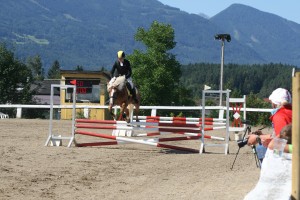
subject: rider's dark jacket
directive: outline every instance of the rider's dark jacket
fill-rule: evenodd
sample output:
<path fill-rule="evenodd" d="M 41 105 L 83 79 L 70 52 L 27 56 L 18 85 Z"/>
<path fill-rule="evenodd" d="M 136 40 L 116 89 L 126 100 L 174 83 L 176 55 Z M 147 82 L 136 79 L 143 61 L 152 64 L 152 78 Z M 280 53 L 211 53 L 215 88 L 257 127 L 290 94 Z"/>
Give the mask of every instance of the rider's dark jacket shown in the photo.
<path fill-rule="evenodd" d="M 123 66 L 121 66 L 119 61 L 117 60 L 114 64 L 111 71 L 111 77 L 116 77 L 120 76 L 125 75 L 126 79 L 130 78 L 132 73 L 132 71 L 130 63 L 127 59 L 124 59 Z"/>

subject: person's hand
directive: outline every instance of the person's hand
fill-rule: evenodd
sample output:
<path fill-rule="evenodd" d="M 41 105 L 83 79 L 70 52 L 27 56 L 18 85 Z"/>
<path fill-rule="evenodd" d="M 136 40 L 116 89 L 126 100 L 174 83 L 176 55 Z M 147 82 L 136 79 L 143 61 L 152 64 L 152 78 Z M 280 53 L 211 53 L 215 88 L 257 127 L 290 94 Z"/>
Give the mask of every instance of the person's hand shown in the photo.
<path fill-rule="evenodd" d="M 261 130 L 257 130 L 257 131 L 250 133 L 248 137 L 248 141 L 247 143 L 250 147 L 250 145 L 254 145 L 258 143 L 258 139 L 257 141 L 258 136 L 262 135 L 262 134 Z"/>
<path fill-rule="evenodd" d="M 257 139 L 258 135 L 254 134 L 250 134 L 248 137 L 248 142 L 246 143 L 250 146 L 251 145 L 255 145 L 257 143 Z"/>
<path fill-rule="evenodd" d="M 248 138 L 248 142 L 246 143 L 250 146 L 251 145 L 256 145 L 258 142 L 258 138 L 259 136 L 262 145 L 266 147 L 268 147 L 269 144 L 271 140 L 272 140 L 271 135 L 267 134 L 266 135 L 262 135 L 250 134 Z"/>
<path fill-rule="evenodd" d="M 262 135 L 260 136 L 261 142 L 263 146 L 268 147 L 269 143 L 273 140 L 272 139 L 270 134 L 266 134 L 268 135 Z"/>

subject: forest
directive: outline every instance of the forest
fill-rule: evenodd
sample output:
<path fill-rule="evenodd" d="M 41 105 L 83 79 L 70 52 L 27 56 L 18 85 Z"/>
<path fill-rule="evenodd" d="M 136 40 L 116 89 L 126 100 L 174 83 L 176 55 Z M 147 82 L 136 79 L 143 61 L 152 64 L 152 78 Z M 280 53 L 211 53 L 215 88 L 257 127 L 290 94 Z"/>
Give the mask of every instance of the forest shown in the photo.
<path fill-rule="evenodd" d="M 272 91 L 279 87 L 288 89 L 290 92 L 292 89 L 292 71 L 295 66 L 280 64 L 270 63 L 268 64 L 250 65 L 228 64 L 223 66 L 223 90 L 230 89 L 230 97 L 237 98 L 241 98 L 246 94 L 246 108 L 271 108 L 271 104 L 263 100 L 268 98 Z M 181 71 L 182 75 L 180 80 L 184 88 L 186 88 L 189 92 L 196 105 L 201 105 L 202 91 L 205 85 L 209 86 L 213 90 L 219 90 L 220 82 L 220 64 L 202 63 L 198 63 L 181 66 Z M 262 113 L 252 112 L 247 114 L 247 119 L 254 124 L 260 124 L 271 125 L 269 118 L 271 113 Z M 217 113 L 212 112 L 210 117 L 217 117 Z M 206 102 L 212 105 L 216 105 L 216 102 Z"/>
<path fill-rule="evenodd" d="M 223 65 L 223 90 L 227 89 L 231 90 L 231 97 L 241 97 L 244 95 L 255 94 L 261 98 L 267 98 L 273 90 L 279 87 L 285 88 L 291 91 L 292 70 L 295 66 L 280 64 L 269 63 L 269 64 L 250 65 L 230 64 Z M 181 68 L 182 74 L 181 81 L 184 86 L 191 91 L 194 100 L 199 100 L 205 85 L 210 86 L 211 89 L 218 90 L 220 85 L 220 64 L 202 63 L 195 64 L 183 65 Z"/>

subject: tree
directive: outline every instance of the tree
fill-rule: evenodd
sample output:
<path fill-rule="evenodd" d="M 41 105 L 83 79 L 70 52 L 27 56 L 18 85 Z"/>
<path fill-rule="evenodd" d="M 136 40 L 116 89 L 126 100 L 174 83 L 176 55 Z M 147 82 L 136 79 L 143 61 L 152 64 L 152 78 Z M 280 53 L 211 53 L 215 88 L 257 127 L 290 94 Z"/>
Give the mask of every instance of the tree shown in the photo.
<path fill-rule="evenodd" d="M 4 44 L 0 44 L 0 89 L 1 93 L 0 98 L 0 104 L 12 103 L 13 104 L 23 104 L 32 102 L 32 97 L 33 93 L 31 92 L 30 88 L 32 81 L 32 77 L 31 70 L 23 63 L 18 60 L 14 58 L 14 53 L 8 50 Z"/>
<path fill-rule="evenodd" d="M 75 68 L 75 71 L 84 71 L 84 70 L 83 66 L 79 65 L 78 64 Z"/>
<path fill-rule="evenodd" d="M 44 70 L 42 66 L 41 57 L 38 55 L 33 57 L 28 57 L 27 61 L 27 65 L 30 70 L 31 68 L 33 79 L 39 81 L 44 80 Z"/>
<path fill-rule="evenodd" d="M 186 98 L 179 96 L 187 94 L 184 88 L 182 88 L 179 81 L 181 74 L 180 63 L 176 60 L 175 55 L 167 52 L 174 48 L 176 44 L 174 40 L 174 30 L 170 24 L 165 24 L 154 21 L 148 31 L 143 28 L 138 28 L 137 32 L 135 35 L 135 40 L 142 42 L 146 47 L 146 53 L 139 50 L 134 50 L 133 54 L 128 56 L 133 68 L 133 78 L 140 91 L 142 98 L 142 104 L 149 105 L 171 105 L 173 101 L 175 105 L 182 104 L 181 100 L 188 102 Z"/>
<path fill-rule="evenodd" d="M 58 61 L 56 60 L 55 60 L 48 72 L 48 78 L 51 79 L 60 79 L 60 65 Z"/>
<path fill-rule="evenodd" d="M 256 112 L 248 114 L 247 115 L 247 120 L 254 124 L 258 124 L 262 125 L 263 124 L 267 125 L 271 125 L 271 121 L 269 120 L 270 114 L 271 113 L 263 113 Z M 250 108 L 271 108 L 271 107 L 270 103 L 265 102 L 264 100 L 260 98 L 256 95 L 252 93 L 250 93 L 247 97 L 247 107 Z"/>

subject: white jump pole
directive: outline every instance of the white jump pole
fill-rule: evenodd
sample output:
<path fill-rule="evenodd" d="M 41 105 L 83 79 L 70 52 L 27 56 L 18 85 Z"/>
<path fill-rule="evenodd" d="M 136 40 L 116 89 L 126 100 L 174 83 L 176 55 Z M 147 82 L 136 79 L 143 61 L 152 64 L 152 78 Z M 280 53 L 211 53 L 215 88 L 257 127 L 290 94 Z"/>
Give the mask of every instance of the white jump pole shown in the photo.
<path fill-rule="evenodd" d="M 205 152 L 205 146 L 220 146 L 225 148 L 225 154 L 227 155 L 229 152 L 229 96 L 230 90 L 223 91 L 215 90 L 203 90 L 202 93 L 202 126 L 201 124 L 202 129 L 201 130 L 202 134 L 200 148 L 199 153 L 201 154 Z M 205 131 L 205 102 L 206 94 L 208 93 L 217 94 L 221 93 L 223 94 L 221 95 L 226 94 L 226 108 L 225 106 L 226 112 L 226 122 L 225 120 L 226 126 L 225 143 L 221 144 L 215 144 L 209 143 L 211 144 L 205 143 L 204 139 Z M 224 110 L 224 106 L 220 106 L 220 110 Z"/>
<path fill-rule="evenodd" d="M 51 88 L 50 105 L 50 111 L 49 126 L 49 130 L 48 137 L 46 141 L 45 146 L 48 146 L 49 142 L 55 140 L 61 140 L 66 139 L 64 140 L 69 140 L 68 146 L 69 148 L 74 140 L 75 134 L 75 125 L 76 107 L 76 86 L 74 85 L 65 85 L 51 84 Z M 53 107 L 54 101 L 53 103 L 54 97 L 54 88 L 58 88 L 67 90 L 68 88 L 72 88 L 73 90 L 73 94 L 72 113 L 72 127 L 71 136 L 65 136 L 61 137 L 61 136 L 54 135 L 53 130 Z"/>

